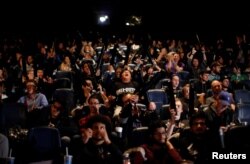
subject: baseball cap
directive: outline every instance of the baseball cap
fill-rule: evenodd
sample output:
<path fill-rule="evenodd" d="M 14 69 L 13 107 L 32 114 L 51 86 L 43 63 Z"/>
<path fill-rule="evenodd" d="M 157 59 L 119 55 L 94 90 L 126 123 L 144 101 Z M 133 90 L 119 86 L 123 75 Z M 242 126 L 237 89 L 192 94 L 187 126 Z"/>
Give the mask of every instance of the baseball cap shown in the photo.
<path fill-rule="evenodd" d="M 218 98 L 221 102 L 223 105 L 230 105 L 231 101 L 231 97 L 230 93 L 223 91 L 221 91 L 218 96 Z"/>

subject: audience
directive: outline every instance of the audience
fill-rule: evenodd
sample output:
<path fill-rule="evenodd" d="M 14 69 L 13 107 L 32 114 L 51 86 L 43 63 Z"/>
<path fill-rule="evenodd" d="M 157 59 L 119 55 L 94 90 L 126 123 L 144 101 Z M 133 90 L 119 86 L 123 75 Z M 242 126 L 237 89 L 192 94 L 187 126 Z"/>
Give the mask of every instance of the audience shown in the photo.
<path fill-rule="evenodd" d="M 87 120 L 86 126 L 82 131 L 81 135 L 82 137 L 82 142 L 80 146 L 79 144 L 79 150 L 74 154 L 73 163 L 77 164 L 86 163 L 94 164 L 108 163 L 112 164 L 110 163 L 122 164 L 122 151 L 114 144 L 113 143 L 110 137 L 111 137 L 111 128 L 112 130 L 110 119 L 109 121 L 106 117 L 99 115 L 95 115 L 97 116 L 91 116 L 88 121 Z"/>
<path fill-rule="evenodd" d="M 70 121 L 72 118 L 73 124 L 77 124 L 77 131 L 74 136 L 81 134 L 81 144 L 74 146 L 74 163 L 81 163 L 87 159 L 91 159 L 92 163 L 105 162 L 122 163 L 122 152 L 119 148 L 125 148 L 130 143 L 114 142 L 112 134 L 115 126 L 122 126 L 126 142 L 133 130 L 139 127 L 149 127 L 150 141 L 139 148 L 140 153 L 144 153 L 138 163 L 162 163 L 167 161 L 180 162 L 185 159 L 197 162 L 202 158 L 206 162 L 208 152 L 203 150 L 207 145 L 210 152 L 209 142 L 204 141 L 211 134 L 211 140 L 218 142 L 218 131 L 221 127 L 226 133 L 228 127 L 236 123 L 237 104 L 235 104 L 233 92 L 237 89 L 248 89 L 244 82 L 249 79 L 246 74 L 248 67 L 248 47 L 243 46 L 245 51 L 241 51 L 243 42 L 239 42 L 242 36 L 237 35 L 237 40 L 228 45 L 224 44 L 224 39 L 218 40 L 214 45 L 207 42 L 200 44 L 183 40 L 165 38 L 161 40 L 152 36 L 150 40 L 139 40 L 132 36 L 122 37 L 118 36 L 105 40 L 107 45 L 94 38 L 77 38 L 55 42 L 51 45 L 48 41 L 38 41 L 34 52 L 32 52 L 32 44 L 28 45 L 27 40 L 23 40 L 23 44 L 27 44 L 27 47 L 31 46 L 31 51 L 26 52 L 18 43 L 13 44 L 12 39 L 7 37 L 3 48 L 0 49 L 1 58 L 0 67 L 0 87 L 1 105 L 8 102 L 26 104 L 29 127 L 44 125 L 56 128 L 64 128 L 64 119 L 70 122 L 65 125 L 72 129 Z M 156 102 L 148 102 L 146 91 L 150 88 L 156 88 L 156 84 L 162 79 L 161 75 L 171 79 L 177 110 L 171 109 L 167 111 L 156 112 Z M 69 90 L 73 90 L 74 94 L 73 110 L 62 116 L 65 102 L 59 102 L 53 99 L 53 93 L 58 88 L 55 77 L 57 71 L 72 72 L 71 86 Z M 198 109 L 194 112 L 204 110 L 207 120 L 200 116 L 189 118 L 190 96 L 189 94 L 191 83 L 195 94 L 195 105 Z M 164 126 L 159 124 L 151 128 L 151 123 L 155 121 L 163 121 L 160 114 L 168 112 Z M 167 140 L 179 136 L 180 141 L 176 148 Z M 190 71 L 190 76 L 184 81 L 180 75 L 176 75 L 182 71 Z M 147 110 L 143 111 L 136 106 L 138 102 L 146 105 Z M 193 153 L 187 150 L 192 143 L 198 154 Z M 101 67 L 104 63 L 109 64 L 107 70 Z M 226 49 L 227 47 L 232 55 L 227 57 L 228 53 Z M 227 63 L 233 66 L 233 69 L 228 69 Z M 207 108 L 198 108 L 202 105 L 207 105 Z M 169 93 L 168 86 L 164 92 Z M 248 41 L 244 38 L 244 46 Z M 103 121 L 102 116 L 109 120 Z M 186 133 L 192 134 L 186 138 Z M 99 47 L 106 47 L 100 51 Z M 204 134 L 208 134 L 205 138 Z"/>

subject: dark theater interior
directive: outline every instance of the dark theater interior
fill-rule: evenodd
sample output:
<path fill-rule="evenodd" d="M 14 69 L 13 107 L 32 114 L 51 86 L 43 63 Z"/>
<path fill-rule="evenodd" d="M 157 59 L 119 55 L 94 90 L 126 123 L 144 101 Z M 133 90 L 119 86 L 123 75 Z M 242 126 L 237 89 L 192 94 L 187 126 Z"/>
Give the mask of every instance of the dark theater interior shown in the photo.
<path fill-rule="evenodd" d="M 98 0 L 70 1 L 62 0 L 53 2 L 39 1 L 1 3 L 0 8 L 0 164 L 167 164 L 207 164 L 230 161 L 249 164 L 250 156 L 250 24 L 249 18 L 250 14 L 249 4 L 238 1 L 222 2 L 207 0 L 200 1 L 166 0 Z"/>

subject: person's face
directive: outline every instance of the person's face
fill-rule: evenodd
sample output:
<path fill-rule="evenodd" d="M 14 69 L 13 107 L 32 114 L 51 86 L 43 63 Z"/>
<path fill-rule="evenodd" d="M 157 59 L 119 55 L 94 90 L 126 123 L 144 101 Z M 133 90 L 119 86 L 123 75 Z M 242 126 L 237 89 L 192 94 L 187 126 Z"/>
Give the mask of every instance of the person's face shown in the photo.
<path fill-rule="evenodd" d="M 91 98 L 89 101 L 89 106 L 91 115 L 92 114 L 99 114 L 99 110 L 100 106 L 99 100 L 94 98 Z"/>
<path fill-rule="evenodd" d="M 27 75 L 29 77 L 27 78 L 31 80 L 35 78 L 34 73 L 33 69 L 32 71 L 31 69 L 30 71 L 28 71 Z"/>
<path fill-rule="evenodd" d="M 92 74 L 91 73 L 90 69 L 88 65 L 89 64 L 84 64 L 83 67 L 83 72 L 87 74 L 88 75 Z"/>
<path fill-rule="evenodd" d="M 199 60 L 197 59 L 193 59 L 193 62 L 192 63 L 194 67 L 198 67 L 199 65 Z"/>
<path fill-rule="evenodd" d="M 191 131 L 196 134 L 203 134 L 206 130 L 207 128 L 205 120 L 206 119 L 198 118 L 194 120 L 192 125 L 191 126 Z"/>
<path fill-rule="evenodd" d="M 208 78 L 209 74 L 208 73 L 204 73 L 202 76 L 202 80 L 204 81 L 208 81 Z"/>
<path fill-rule="evenodd" d="M 32 56 L 28 56 L 27 59 L 27 63 L 29 63 L 29 64 L 33 62 L 33 60 Z"/>
<path fill-rule="evenodd" d="M 91 80 L 86 80 L 86 87 L 89 87 L 90 90 L 93 90 L 94 86 L 93 88 L 93 84 Z"/>
<path fill-rule="evenodd" d="M 153 68 L 149 68 L 147 72 L 149 76 L 150 75 L 153 75 L 153 70 L 154 72 Z"/>
<path fill-rule="evenodd" d="M 215 69 L 215 70 L 216 73 L 220 73 L 221 71 L 221 67 L 220 66 L 216 66 Z"/>
<path fill-rule="evenodd" d="M 59 43 L 58 46 L 59 49 L 63 49 L 64 48 L 64 44 L 63 43 Z"/>
<path fill-rule="evenodd" d="M 184 89 L 183 87 L 183 94 L 185 98 L 189 99 L 189 95 L 190 89 L 189 87 L 185 87 Z"/>
<path fill-rule="evenodd" d="M 42 78 L 44 74 L 43 70 L 37 70 L 37 77 Z"/>
<path fill-rule="evenodd" d="M 109 54 L 105 53 L 103 56 L 103 61 L 108 62 L 109 60 Z"/>
<path fill-rule="evenodd" d="M 64 60 L 66 64 L 70 64 L 70 59 L 67 55 L 67 58 L 66 56 Z"/>
<path fill-rule="evenodd" d="M 179 86 L 179 77 L 178 76 L 174 76 L 172 79 L 172 84 L 173 88 L 175 88 Z"/>
<path fill-rule="evenodd" d="M 120 78 L 122 70 L 123 69 L 118 68 L 118 70 L 117 68 L 115 73 L 117 78 Z"/>
<path fill-rule="evenodd" d="M 215 81 L 211 83 L 213 84 L 211 85 L 213 93 L 217 94 L 218 93 L 221 91 L 222 87 L 221 88 L 221 83 L 219 81 Z"/>
<path fill-rule="evenodd" d="M 160 53 L 164 55 L 168 54 L 167 53 L 167 49 L 165 48 L 161 48 L 161 49 Z"/>
<path fill-rule="evenodd" d="M 225 87 L 229 87 L 229 83 L 230 85 L 229 80 L 230 79 L 225 79 L 222 81 L 222 85 Z"/>
<path fill-rule="evenodd" d="M 103 133 L 104 133 L 108 132 L 106 131 L 106 127 L 105 124 L 98 122 L 97 122 L 93 124 L 92 129 L 93 133 L 92 137 L 93 139 L 98 141 L 103 140 Z"/>
<path fill-rule="evenodd" d="M 40 50 L 41 54 L 46 54 L 46 48 L 42 47 Z"/>
<path fill-rule="evenodd" d="M 159 127 L 161 128 L 157 128 L 154 133 L 153 135 L 153 139 L 157 142 L 161 144 L 164 144 L 166 141 L 166 129 L 163 127 Z"/>
<path fill-rule="evenodd" d="M 179 100 L 175 102 L 176 106 L 176 113 L 175 120 L 179 120 L 181 116 L 181 114 L 183 111 L 183 107 L 181 101 L 180 102 Z"/>
<path fill-rule="evenodd" d="M 51 114 L 52 118 L 57 118 L 59 116 L 60 112 L 60 108 L 62 107 L 60 103 L 58 102 L 54 102 L 51 106 Z"/>
<path fill-rule="evenodd" d="M 221 57 L 218 59 L 219 63 L 223 64 L 224 62 L 223 58 Z"/>
<path fill-rule="evenodd" d="M 174 55 L 174 61 L 178 62 L 180 59 L 180 55 L 176 53 Z"/>
<path fill-rule="evenodd" d="M 129 83 L 131 80 L 131 75 L 130 71 L 126 70 L 123 72 L 122 72 L 121 76 L 122 82 L 127 83 Z"/>
<path fill-rule="evenodd" d="M 85 53 L 90 53 L 91 51 L 91 47 L 89 45 L 85 45 L 84 50 Z"/>
<path fill-rule="evenodd" d="M 27 91 L 28 95 L 29 93 L 30 95 L 35 93 L 35 88 L 36 88 L 35 84 L 31 83 L 28 83 L 26 86 Z"/>

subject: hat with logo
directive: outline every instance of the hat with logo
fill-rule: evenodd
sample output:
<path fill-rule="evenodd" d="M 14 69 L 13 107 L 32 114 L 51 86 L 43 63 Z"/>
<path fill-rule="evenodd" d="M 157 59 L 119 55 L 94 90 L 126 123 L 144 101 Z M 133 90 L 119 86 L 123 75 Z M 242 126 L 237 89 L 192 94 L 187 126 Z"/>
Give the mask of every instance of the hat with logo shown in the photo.
<path fill-rule="evenodd" d="M 223 105 L 230 105 L 231 101 L 231 97 L 230 93 L 223 91 L 221 91 L 218 96 L 218 98 L 221 102 Z"/>

